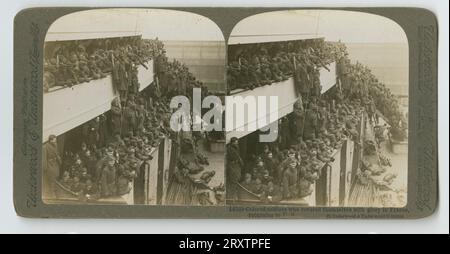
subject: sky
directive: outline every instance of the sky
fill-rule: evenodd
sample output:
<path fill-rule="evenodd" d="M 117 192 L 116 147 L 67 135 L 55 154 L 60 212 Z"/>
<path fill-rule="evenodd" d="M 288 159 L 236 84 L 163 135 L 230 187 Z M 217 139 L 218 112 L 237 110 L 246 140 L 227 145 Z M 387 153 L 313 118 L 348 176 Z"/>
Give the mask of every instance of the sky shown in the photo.
<path fill-rule="evenodd" d="M 233 40 L 239 42 L 239 37 L 234 36 L 253 35 L 266 35 L 273 34 L 278 35 L 293 34 L 302 36 L 315 35 L 319 35 L 330 41 L 335 41 L 339 40 L 350 43 L 407 43 L 407 38 L 402 28 L 395 22 L 387 18 L 381 16 L 359 12 L 347 11 L 323 10 L 291 10 L 287 11 L 279 11 L 260 14 L 249 17 L 239 22 L 234 28 L 231 35 Z"/>
<path fill-rule="evenodd" d="M 207 18 L 193 13 L 169 10 L 151 9 L 102 9 L 98 10 L 91 10 L 78 12 L 66 15 L 56 20 L 51 26 L 48 31 L 52 38 L 54 35 L 62 32 L 66 36 L 71 34 L 79 36 L 79 33 L 94 34 L 98 32 L 109 33 L 122 33 L 124 32 L 137 34 L 142 33 L 144 38 L 153 38 L 157 37 L 161 40 L 188 40 L 211 41 L 223 41 L 223 35 L 221 31 L 215 23 Z"/>

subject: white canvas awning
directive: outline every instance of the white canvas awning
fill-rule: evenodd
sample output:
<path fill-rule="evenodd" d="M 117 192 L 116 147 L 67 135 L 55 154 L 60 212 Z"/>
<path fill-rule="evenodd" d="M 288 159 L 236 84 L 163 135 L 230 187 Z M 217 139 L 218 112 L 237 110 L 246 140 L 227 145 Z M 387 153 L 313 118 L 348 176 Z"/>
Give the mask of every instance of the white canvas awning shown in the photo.
<path fill-rule="evenodd" d="M 264 35 L 252 34 L 254 35 L 248 34 L 250 35 L 231 35 L 228 41 L 228 45 L 250 44 L 263 43 L 273 42 L 292 41 L 304 40 L 313 39 L 320 39 L 325 37 L 315 34 L 276 34 Z"/>
<path fill-rule="evenodd" d="M 70 41 L 77 40 L 98 39 L 115 38 L 119 37 L 123 37 L 142 36 L 141 32 L 131 31 L 85 31 L 81 32 L 77 31 L 55 31 L 46 33 L 45 42 L 58 41 Z"/>

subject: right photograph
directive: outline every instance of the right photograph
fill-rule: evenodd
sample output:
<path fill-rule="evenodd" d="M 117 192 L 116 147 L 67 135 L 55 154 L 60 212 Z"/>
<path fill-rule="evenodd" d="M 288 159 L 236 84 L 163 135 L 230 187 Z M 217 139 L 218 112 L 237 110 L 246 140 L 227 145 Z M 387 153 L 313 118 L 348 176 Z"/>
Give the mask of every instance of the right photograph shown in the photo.
<path fill-rule="evenodd" d="M 277 103 L 270 105 L 269 110 L 264 106 L 264 113 L 250 114 L 237 127 L 226 122 L 226 203 L 233 205 L 273 205 L 339 207 L 403 207 L 407 204 L 408 145 L 409 48 L 406 35 L 400 26 L 389 18 L 362 12 L 325 10 L 291 10 L 263 13 L 245 18 L 235 26 L 228 40 L 228 60 L 227 73 L 228 97 L 242 99 L 243 104 L 258 100 L 257 111 L 261 110 L 260 101 L 265 97 L 275 98 Z M 270 142 L 259 137 L 273 129 L 277 137 Z M 259 126 L 255 129 L 250 128 L 256 121 Z M 264 121 L 268 114 L 271 120 Z M 261 126 L 262 121 L 268 126 Z"/>

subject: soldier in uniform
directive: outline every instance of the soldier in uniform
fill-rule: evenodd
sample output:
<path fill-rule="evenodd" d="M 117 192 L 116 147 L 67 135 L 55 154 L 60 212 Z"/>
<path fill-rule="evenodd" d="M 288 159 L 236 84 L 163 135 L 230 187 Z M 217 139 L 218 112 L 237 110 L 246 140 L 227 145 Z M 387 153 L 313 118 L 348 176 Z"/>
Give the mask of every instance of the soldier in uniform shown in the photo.
<path fill-rule="evenodd" d="M 295 151 L 291 149 L 287 151 L 287 157 L 282 160 L 281 162 L 278 166 L 275 173 L 273 175 L 275 183 L 282 183 L 283 179 L 283 175 L 284 173 L 287 169 L 288 168 L 291 161 L 296 161 L 295 155 Z"/>
<path fill-rule="evenodd" d="M 238 187 L 236 183 L 240 182 L 241 179 L 242 169 L 244 165 L 243 161 L 240 155 L 238 140 L 236 137 L 232 137 L 227 147 L 226 159 L 227 185 L 228 185 L 227 190 L 231 197 L 229 198 L 236 199 L 238 194 Z"/>
<path fill-rule="evenodd" d="M 311 103 L 310 108 L 306 110 L 306 115 L 304 125 L 303 138 L 306 140 L 311 139 L 315 139 L 317 130 L 318 122 L 318 118 L 315 105 Z"/>
<path fill-rule="evenodd" d="M 89 60 L 88 65 L 91 75 L 93 79 L 100 79 L 106 77 L 106 74 L 102 72 L 100 68 L 98 68 L 95 58 L 96 57 L 92 55 Z"/>
<path fill-rule="evenodd" d="M 138 109 L 136 113 L 137 113 L 137 131 L 138 135 L 142 135 L 145 123 L 147 113 L 143 104 L 140 104 Z"/>
<path fill-rule="evenodd" d="M 123 110 L 123 115 L 124 119 L 122 123 L 122 133 L 125 134 L 133 133 L 137 126 L 137 119 L 136 114 L 135 105 L 132 101 L 128 101 L 127 105 Z"/>
<path fill-rule="evenodd" d="M 56 60 L 53 58 L 49 59 L 45 58 L 44 61 L 44 77 L 43 75 L 44 80 L 43 85 L 44 83 L 44 92 L 48 92 L 49 89 L 55 86 L 59 86 L 58 80 L 59 74 L 58 70 L 56 66 Z"/>
<path fill-rule="evenodd" d="M 239 78 L 240 70 L 239 65 L 237 61 L 233 61 L 228 65 L 227 72 L 227 79 L 229 86 L 229 90 L 231 91 L 235 89 L 240 85 L 238 84 L 240 80 Z"/>
<path fill-rule="evenodd" d="M 338 79 L 342 89 L 347 90 L 348 90 L 349 85 L 348 76 L 349 72 L 348 67 L 349 62 L 348 61 L 348 54 L 346 51 L 345 54 L 339 58 L 338 62 L 337 63 L 337 69 Z"/>
<path fill-rule="evenodd" d="M 59 79 L 58 83 L 65 86 L 69 86 L 69 87 L 78 83 L 77 75 L 76 75 L 74 71 L 73 66 L 69 60 L 65 57 L 64 53 L 64 49 L 61 49 L 57 52 L 56 57 L 57 59 L 56 66 L 60 75 L 59 74 L 60 81 Z"/>
<path fill-rule="evenodd" d="M 98 146 L 99 142 L 100 134 L 99 136 L 100 123 L 100 119 L 101 118 L 97 117 L 95 119 L 90 121 L 88 129 L 87 137 L 88 139 L 87 141 L 90 146 L 94 146 L 92 145 Z"/>
<path fill-rule="evenodd" d="M 318 124 L 317 128 L 320 130 L 325 128 L 327 126 L 328 118 L 328 112 L 325 107 L 319 107 L 318 112 Z"/>
<path fill-rule="evenodd" d="M 270 64 L 270 68 L 272 75 L 272 80 L 274 80 L 274 82 L 279 82 L 286 79 L 285 78 L 285 77 L 281 71 L 279 67 L 279 64 L 277 59 L 272 59 L 271 63 Z"/>
<path fill-rule="evenodd" d="M 122 58 L 122 53 L 118 50 L 114 51 L 114 55 L 116 59 L 115 65 L 116 71 L 115 69 L 116 78 L 118 86 L 117 85 L 120 95 L 121 99 L 124 103 L 127 99 L 127 95 L 129 84 L 129 82 L 127 70 L 127 64 L 126 60 Z"/>
<path fill-rule="evenodd" d="M 58 153 L 58 149 L 57 145 L 56 136 L 50 134 L 48 143 L 44 145 L 43 154 L 43 162 L 44 184 L 43 189 L 44 193 L 44 197 L 49 198 L 55 198 L 57 194 L 56 192 L 57 190 L 56 182 L 59 178 L 60 174 L 61 159 Z"/>
<path fill-rule="evenodd" d="M 273 153 L 269 151 L 264 159 L 264 163 L 266 166 L 267 171 L 268 169 L 269 175 L 274 176 L 275 172 L 276 174 L 276 169 L 279 163 L 275 157 L 274 159 Z"/>
<path fill-rule="evenodd" d="M 267 85 L 271 85 L 274 81 L 272 72 L 270 68 L 270 65 L 266 57 L 262 57 L 260 62 L 261 62 L 260 64 L 262 72 L 262 80 L 263 84 Z"/>
<path fill-rule="evenodd" d="M 312 73 L 312 85 L 310 93 L 310 96 L 315 99 L 317 99 L 321 94 L 321 90 L 322 88 L 320 84 L 320 74 L 318 69 L 314 69 L 314 70 Z"/>
<path fill-rule="evenodd" d="M 86 150 L 83 157 L 83 163 L 86 167 L 87 171 L 87 174 L 91 176 L 95 176 L 96 172 L 96 165 L 97 161 L 95 157 L 91 152 L 90 150 Z"/>
<path fill-rule="evenodd" d="M 294 137 L 299 138 L 303 138 L 302 135 L 302 133 L 304 129 L 305 113 L 303 107 L 302 101 L 300 100 L 298 100 L 294 105 L 294 111 L 293 113 L 295 125 L 293 138 Z"/>
<path fill-rule="evenodd" d="M 246 173 L 244 177 L 244 179 L 241 183 L 242 186 L 248 190 L 251 190 L 253 185 L 253 181 L 252 176 L 250 173 Z"/>
<path fill-rule="evenodd" d="M 117 134 L 121 135 L 122 115 L 122 110 L 120 102 L 120 97 L 115 97 L 111 103 L 111 117 L 110 121 L 111 125 L 110 124 L 111 132 L 114 136 Z"/>
<path fill-rule="evenodd" d="M 282 182 L 283 190 L 283 197 L 286 199 L 290 199 L 295 197 L 297 192 L 298 185 L 298 181 L 297 162 L 293 159 L 289 159 L 288 164 L 289 162 L 289 166 L 283 173 L 283 178 Z"/>
<path fill-rule="evenodd" d="M 101 114 L 99 117 L 100 122 L 99 135 L 99 141 L 97 145 L 95 146 L 101 147 L 105 146 L 107 141 L 107 137 L 109 136 L 108 119 L 108 118 L 105 114 Z"/>
<path fill-rule="evenodd" d="M 87 64 L 87 62 L 81 61 L 80 60 L 79 65 L 78 63 L 79 68 L 77 71 L 78 78 L 80 82 L 88 82 L 92 80 L 91 72 Z"/>
<path fill-rule="evenodd" d="M 84 187 L 82 190 L 79 195 L 81 200 L 86 202 L 87 201 L 94 201 L 98 199 L 99 199 L 100 195 L 99 190 L 97 184 L 96 184 L 90 180 L 87 180 L 85 184 L 84 183 Z"/>
<path fill-rule="evenodd" d="M 245 89 L 253 89 L 254 87 L 251 83 L 251 73 L 250 66 L 245 58 L 240 58 L 241 60 L 239 78 L 240 76 L 240 81 L 238 87 L 238 88 Z"/>
<path fill-rule="evenodd" d="M 109 158 L 108 159 L 108 163 L 102 168 L 100 180 L 101 190 L 101 196 L 104 197 L 115 195 L 116 191 L 116 170 L 115 159 L 111 157 Z"/>
<path fill-rule="evenodd" d="M 280 186 L 277 185 L 272 182 L 274 181 L 269 181 L 266 186 L 264 193 L 265 194 L 264 199 L 263 201 L 271 203 L 277 203 L 282 200 L 283 194 L 281 189 Z"/>

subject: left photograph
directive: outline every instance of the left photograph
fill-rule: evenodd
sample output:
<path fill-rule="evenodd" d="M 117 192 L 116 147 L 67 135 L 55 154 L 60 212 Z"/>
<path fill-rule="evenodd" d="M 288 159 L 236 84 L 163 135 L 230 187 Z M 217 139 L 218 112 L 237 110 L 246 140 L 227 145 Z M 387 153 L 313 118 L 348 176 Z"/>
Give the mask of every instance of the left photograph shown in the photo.
<path fill-rule="evenodd" d="M 47 33 L 44 46 L 43 95 L 43 159 L 42 200 L 48 204 L 88 204 L 208 206 L 225 205 L 225 189 L 224 164 L 225 136 L 223 131 L 206 131 L 202 128 L 189 128 L 196 122 L 201 121 L 201 126 L 208 125 L 203 119 L 207 109 L 199 107 L 196 115 L 195 105 L 202 104 L 198 99 L 217 98 L 222 105 L 226 91 L 225 74 L 226 66 L 224 37 L 218 26 L 208 18 L 188 12 L 154 9 L 100 9 L 76 12 L 59 18 L 50 27 Z M 193 105 L 191 112 L 182 118 L 195 119 L 186 129 L 174 130 L 171 124 L 173 114 L 182 106 L 172 100 L 176 97 L 186 98 L 186 105 Z"/>

